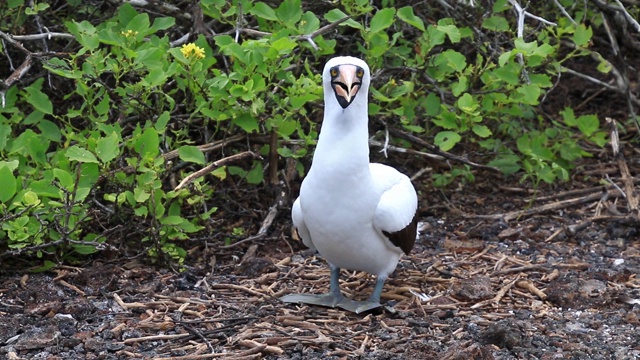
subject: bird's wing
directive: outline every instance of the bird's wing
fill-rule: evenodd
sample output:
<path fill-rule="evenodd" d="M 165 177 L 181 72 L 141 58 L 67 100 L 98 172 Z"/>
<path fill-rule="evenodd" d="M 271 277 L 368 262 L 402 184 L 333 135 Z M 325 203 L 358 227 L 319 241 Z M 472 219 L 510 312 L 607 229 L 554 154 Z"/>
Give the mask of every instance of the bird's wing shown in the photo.
<path fill-rule="evenodd" d="M 380 195 L 380 199 L 377 206 L 374 214 L 373 223 L 374 228 L 388 238 L 393 244 L 401 249 L 408 255 L 414 244 L 417 232 L 417 221 L 416 217 L 417 207 L 417 194 L 410 180 L 407 176 L 388 166 L 380 164 L 372 163 L 370 169 L 374 185 Z"/>
<path fill-rule="evenodd" d="M 300 200 L 299 196 L 295 201 L 293 205 L 291 214 L 293 223 L 297 231 L 305 246 L 315 250 L 315 247 L 313 243 L 311 238 L 310 233 L 305 223 L 304 219 L 304 215 L 301 207 Z"/>

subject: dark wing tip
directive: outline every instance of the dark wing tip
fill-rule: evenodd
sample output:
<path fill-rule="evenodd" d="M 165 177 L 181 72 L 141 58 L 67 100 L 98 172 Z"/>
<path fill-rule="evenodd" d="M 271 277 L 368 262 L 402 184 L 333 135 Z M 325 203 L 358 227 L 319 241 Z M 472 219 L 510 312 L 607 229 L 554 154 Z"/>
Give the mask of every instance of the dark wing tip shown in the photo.
<path fill-rule="evenodd" d="M 389 239 L 394 245 L 398 247 L 408 256 L 414 246 L 416 238 L 417 232 L 417 211 L 412 220 L 406 227 L 399 231 L 395 232 L 388 232 L 383 230 L 382 233 L 389 238 Z"/>

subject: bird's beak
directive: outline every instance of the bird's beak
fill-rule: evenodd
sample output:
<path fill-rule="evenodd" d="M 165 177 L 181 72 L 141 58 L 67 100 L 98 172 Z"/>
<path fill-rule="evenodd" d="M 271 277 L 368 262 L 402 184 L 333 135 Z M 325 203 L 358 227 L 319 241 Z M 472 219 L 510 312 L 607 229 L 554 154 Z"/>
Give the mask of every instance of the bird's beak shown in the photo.
<path fill-rule="evenodd" d="M 364 73 L 362 68 L 354 65 L 345 64 L 334 67 L 330 70 L 332 79 L 331 84 L 338 102 L 343 109 L 347 108 L 353 101 L 360 89 Z"/>

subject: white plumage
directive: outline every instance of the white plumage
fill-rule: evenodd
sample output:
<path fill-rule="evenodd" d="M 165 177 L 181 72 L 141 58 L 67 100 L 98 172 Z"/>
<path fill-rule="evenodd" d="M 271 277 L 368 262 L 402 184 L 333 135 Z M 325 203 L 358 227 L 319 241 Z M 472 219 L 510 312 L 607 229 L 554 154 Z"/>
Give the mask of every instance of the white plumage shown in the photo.
<path fill-rule="evenodd" d="M 379 306 L 380 294 L 385 280 L 396 267 L 402 252 L 409 252 L 415 240 L 416 228 L 417 195 L 408 177 L 389 166 L 369 162 L 368 129 L 368 93 L 370 82 L 370 71 L 365 61 L 352 57 L 336 57 L 326 63 L 323 73 L 323 83 L 325 110 L 323 123 L 311 168 L 302 184 L 299 197 L 292 207 L 292 220 L 306 246 L 317 249 L 330 265 L 332 272 L 330 293 L 322 295 L 287 294 L 282 300 L 286 302 L 301 302 L 329 306 L 337 306 L 356 312 L 365 311 Z M 369 272 L 377 276 L 376 287 L 368 301 L 358 302 L 344 298 L 338 289 L 339 268 Z"/>

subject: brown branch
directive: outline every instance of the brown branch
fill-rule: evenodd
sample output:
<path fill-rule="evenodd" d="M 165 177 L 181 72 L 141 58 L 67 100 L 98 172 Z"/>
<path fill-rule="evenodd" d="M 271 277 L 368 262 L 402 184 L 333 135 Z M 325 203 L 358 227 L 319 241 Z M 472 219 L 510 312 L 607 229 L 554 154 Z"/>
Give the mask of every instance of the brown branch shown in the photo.
<path fill-rule="evenodd" d="M 469 160 L 464 157 L 458 156 L 445 151 L 440 150 L 437 146 L 430 144 L 422 139 L 413 135 L 409 134 L 393 128 L 388 129 L 392 135 L 402 138 L 416 145 L 425 147 L 434 153 L 448 159 L 468 165 L 476 168 L 490 170 L 495 172 L 502 173 L 498 168 L 491 166 L 480 164 L 475 163 Z"/>
<path fill-rule="evenodd" d="M 579 198 L 568 199 L 523 210 L 519 210 L 506 213 L 487 215 L 466 215 L 467 217 L 481 219 L 502 220 L 506 222 L 525 216 L 529 216 L 544 213 L 549 211 L 558 210 L 581 204 L 587 203 L 593 201 L 598 200 L 607 195 L 609 196 L 618 197 L 623 196 L 618 190 L 608 192 L 592 194 Z"/>
<path fill-rule="evenodd" d="M 225 249 L 231 248 L 241 244 L 261 239 L 265 237 L 278 214 L 280 209 L 285 208 L 288 202 L 288 194 L 286 190 L 283 181 L 279 186 L 278 193 L 274 202 L 271 207 L 270 207 L 266 217 L 265 217 L 257 234 L 244 239 L 225 246 L 221 246 L 218 248 Z"/>
<path fill-rule="evenodd" d="M 186 177 L 175 187 L 174 191 L 177 191 L 183 188 L 189 184 L 194 180 L 209 173 L 213 170 L 224 165 L 245 159 L 251 157 L 255 159 L 260 157 L 260 156 L 250 151 L 246 151 L 241 153 L 233 155 L 227 157 L 214 162 L 199 170 L 191 174 Z"/>

